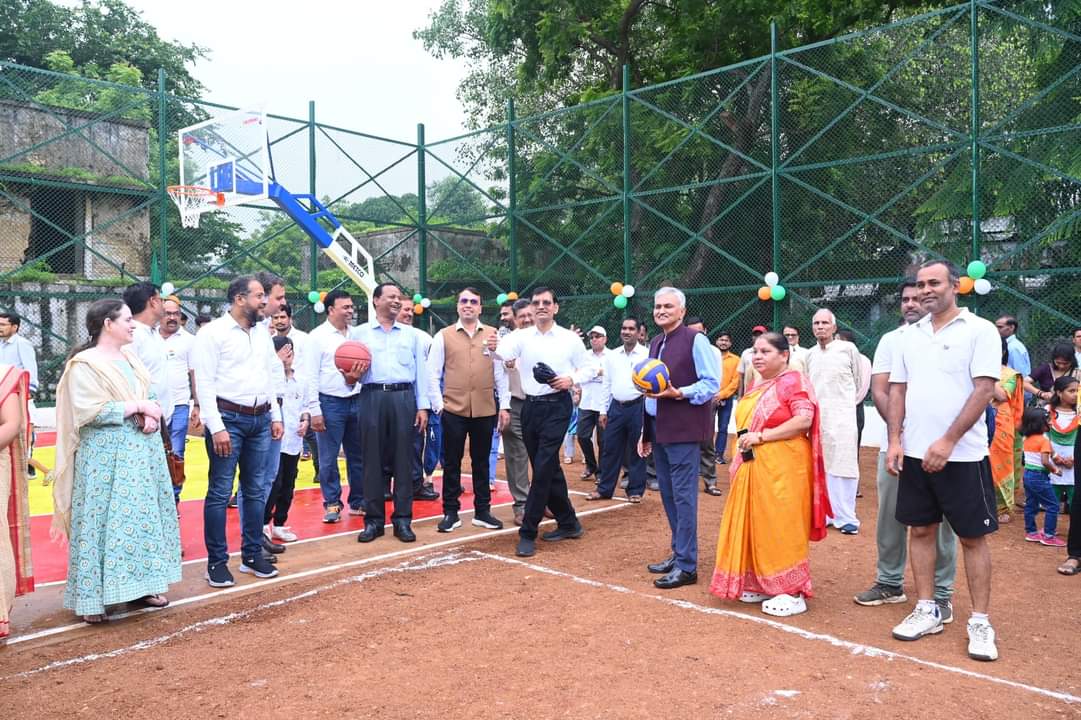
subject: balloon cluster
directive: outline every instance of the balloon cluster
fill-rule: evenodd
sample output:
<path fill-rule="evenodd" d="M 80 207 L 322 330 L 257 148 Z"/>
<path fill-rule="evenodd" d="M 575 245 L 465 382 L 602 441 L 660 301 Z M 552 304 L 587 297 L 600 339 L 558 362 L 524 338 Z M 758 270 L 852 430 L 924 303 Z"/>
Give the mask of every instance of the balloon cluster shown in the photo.
<path fill-rule="evenodd" d="M 512 291 L 505 293 L 501 293 L 497 296 L 496 300 L 497 304 L 501 306 L 501 305 L 509 300 L 512 301 L 518 300 L 519 296 L 517 292 Z"/>
<path fill-rule="evenodd" d="M 786 296 L 787 292 L 785 288 L 779 284 L 779 277 L 776 272 L 770 271 L 764 275 L 765 286 L 759 288 L 757 292 L 758 298 L 762 301 L 782 301 Z"/>
<path fill-rule="evenodd" d="M 420 293 L 415 293 L 412 298 L 415 316 L 423 314 L 426 309 L 430 307 L 431 303 L 431 300 Z"/>
<path fill-rule="evenodd" d="M 327 293 L 324 291 L 322 292 L 313 290 L 308 293 L 307 298 L 312 305 L 314 311 L 318 314 L 322 314 L 325 310 L 324 300 Z"/>
<path fill-rule="evenodd" d="M 986 295 L 992 290 L 991 285 L 989 280 L 985 277 L 987 270 L 986 264 L 979 260 L 973 260 L 968 265 L 966 269 L 967 274 L 961 277 L 959 283 L 959 294 L 966 295 L 974 292 L 979 295 Z"/>
<path fill-rule="evenodd" d="M 175 294 L 175 285 L 171 282 L 166 282 L 161 285 L 160 292 L 161 296 L 167 296 Z"/>
<path fill-rule="evenodd" d="M 623 309 L 627 307 L 629 299 L 633 297 L 635 293 L 635 288 L 629 284 L 624 284 L 618 281 L 614 281 L 610 286 L 610 291 L 613 295 L 613 305 L 619 309 Z"/>

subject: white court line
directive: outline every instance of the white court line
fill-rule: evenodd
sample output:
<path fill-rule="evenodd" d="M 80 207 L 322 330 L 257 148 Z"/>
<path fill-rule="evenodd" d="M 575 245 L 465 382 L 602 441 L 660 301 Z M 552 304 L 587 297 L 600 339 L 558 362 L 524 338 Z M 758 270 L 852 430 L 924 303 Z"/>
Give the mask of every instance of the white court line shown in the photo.
<path fill-rule="evenodd" d="M 722 616 L 763 625 L 813 641 L 824 642 L 830 645 L 847 650 L 855 655 L 907 661 L 915 664 L 1029 692 L 1069 703 L 1081 703 L 1081 697 L 1067 693 L 1051 690 L 958 667 L 944 664 L 889 650 L 846 640 L 827 634 L 814 632 L 782 622 L 764 617 L 726 609 L 710 607 L 687 601 L 638 591 L 622 586 L 591 579 L 513 558 L 472 550 L 472 554 L 507 564 L 525 567 L 537 572 L 570 580 L 587 586 L 650 599 L 669 605 L 709 615 Z"/>
<path fill-rule="evenodd" d="M 211 591 L 203 594 L 171 601 L 168 608 L 146 608 L 110 615 L 110 620 L 117 620 L 136 615 L 152 612 L 161 612 L 168 609 L 248 590 L 254 586 L 265 587 L 289 581 L 310 577 L 410 555 L 422 553 L 435 549 L 473 542 L 496 536 L 517 534 L 518 528 L 512 525 L 503 529 L 467 535 L 434 543 L 409 547 L 404 549 L 370 557 L 278 575 L 277 577 Z M 11 645 L 36 640 L 87 627 L 84 622 L 44 629 L 36 632 L 8 638 L 6 644 Z M 578 518 L 631 506 L 629 503 L 619 503 L 577 512 Z M 555 520 L 543 520 L 541 525 L 554 524 Z M 191 562 L 205 562 L 205 560 Z"/>

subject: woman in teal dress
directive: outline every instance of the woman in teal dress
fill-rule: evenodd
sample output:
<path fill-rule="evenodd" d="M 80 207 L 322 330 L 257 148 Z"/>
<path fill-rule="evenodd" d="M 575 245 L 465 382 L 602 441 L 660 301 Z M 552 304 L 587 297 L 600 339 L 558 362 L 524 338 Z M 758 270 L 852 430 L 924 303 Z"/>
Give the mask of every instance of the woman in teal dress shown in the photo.
<path fill-rule="evenodd" d="M 179 527 L 160 431 L 161 409 L 149 395 L 150 379 L 139 359 L 125 346 L 131 343 L 134 329 L 129 308 L 119 299 L 105 299 L 92 304 L 85 319 L 91 340 L 73 352 L 57 388 L 57 461 L 54 503 L 53 534 L 70 540 L 67 583 L 63 604 L 90 624 L 105 620 L 106 606 L 133 601 L 160 608 L 169 603 L 162 593 L 181 578 Z"/>

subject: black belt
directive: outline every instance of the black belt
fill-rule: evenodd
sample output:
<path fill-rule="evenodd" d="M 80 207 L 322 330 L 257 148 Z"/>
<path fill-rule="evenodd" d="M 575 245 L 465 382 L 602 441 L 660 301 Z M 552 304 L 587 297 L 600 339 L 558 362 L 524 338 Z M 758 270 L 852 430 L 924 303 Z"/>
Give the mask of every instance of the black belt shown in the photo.
<path fill-rule="evenodd" d="M 260 416 L 269 411 L 271 407 L 271 403 L 265 403 L 255 406 L 246 406 L 234 403 L 230 401 L 218 398 L 217 401 L 217 406 L 220 411 L 231 412 L 251 416 Z"/>
<path fill-rule="evenodd" d="M 526 400 L 530 402 L 535 402 L 548 403 L 561 401 L 569 394 L 568 391 L 561 391 L 543 395 L 527 395 Z"/>
<path fill-rule="evenodd" d="M 616 403 L 622 407 L 629 407 L 637 404 L 643 401 L 644 396 L 640 396 L 630 401 L 620 401 L 613 398 L 613 402 Z"/>
<path fill-rule="evenodd" d="M 366 383 L 362 385 L 362 392 L 370 392 L 374 391 L 389 392 L 395 392 L 409 390 L 413 390 L 413 383 L 394 383 L 388 384 Z"/>

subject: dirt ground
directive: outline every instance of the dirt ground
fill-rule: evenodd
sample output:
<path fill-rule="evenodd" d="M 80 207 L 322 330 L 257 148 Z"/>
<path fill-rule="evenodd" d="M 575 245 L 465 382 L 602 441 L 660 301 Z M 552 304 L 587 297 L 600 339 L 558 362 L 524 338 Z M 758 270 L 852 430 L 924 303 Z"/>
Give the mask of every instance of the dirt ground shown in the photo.
<path fill-rule="evenodd" d="M 955 602 L 956 622 L 939 635 L 910 644 L 891 639 L 890 629 L 913 604 L 864 608 L 853 604 L 851 595 L 869 586 L 874 576 L 874 450 L 864 449 L 860 535 L 831 535 L 811 548 L 816 594 L 808 613 L 788 619 L 770 619 L 753 606 L 720 601 L 706 592 L 725 496 L 699 496 L 700 584 L 665 593 L 653 588 L 644 564 L 666 556 L 668 532 L 658 494 L 649 492 L 642 505 L 574 502 L 585 514 L 583 539 L 539 544 L 537 556 L 526 561 L 514 557 L 515 534 L 463 529 L 449 536 L 435 533 L 435 520 L 415 524 L 419 541 L 410 547 L 388 536 L 364 547 L 351 534 L 291 547 L 282 560 L 280 581 L 259 583 L 241 575 L 231 592 L 210 592 L 201 578 L 203 566 L 189 565 L 168 609 L 47 635 L 0 649 L 0 694 L 13 717 L 283 717 L 538 718 L 777 717 L 878 718 L 885 712 L 910 717 L 1005 718 L 1081 716 L 1081 679 L 1075 674 L 1081 580 L 1054 573 L 1064 553 L 1024 541 L 1020 515 L 991 539 L 995 570 L 991 617 L 999 636 L 1000 661 L 982 664 L 966 658 L 964 624 L 970 611 L 962 568 Z M 15 610 L 16 635 L 63 627 L 75 620 L 59 607 L 59 588 L 45 588 Z M 593 484 L 578 480 L 580 465 L 565 466 L 572 489 L 585 493 Z"/>

